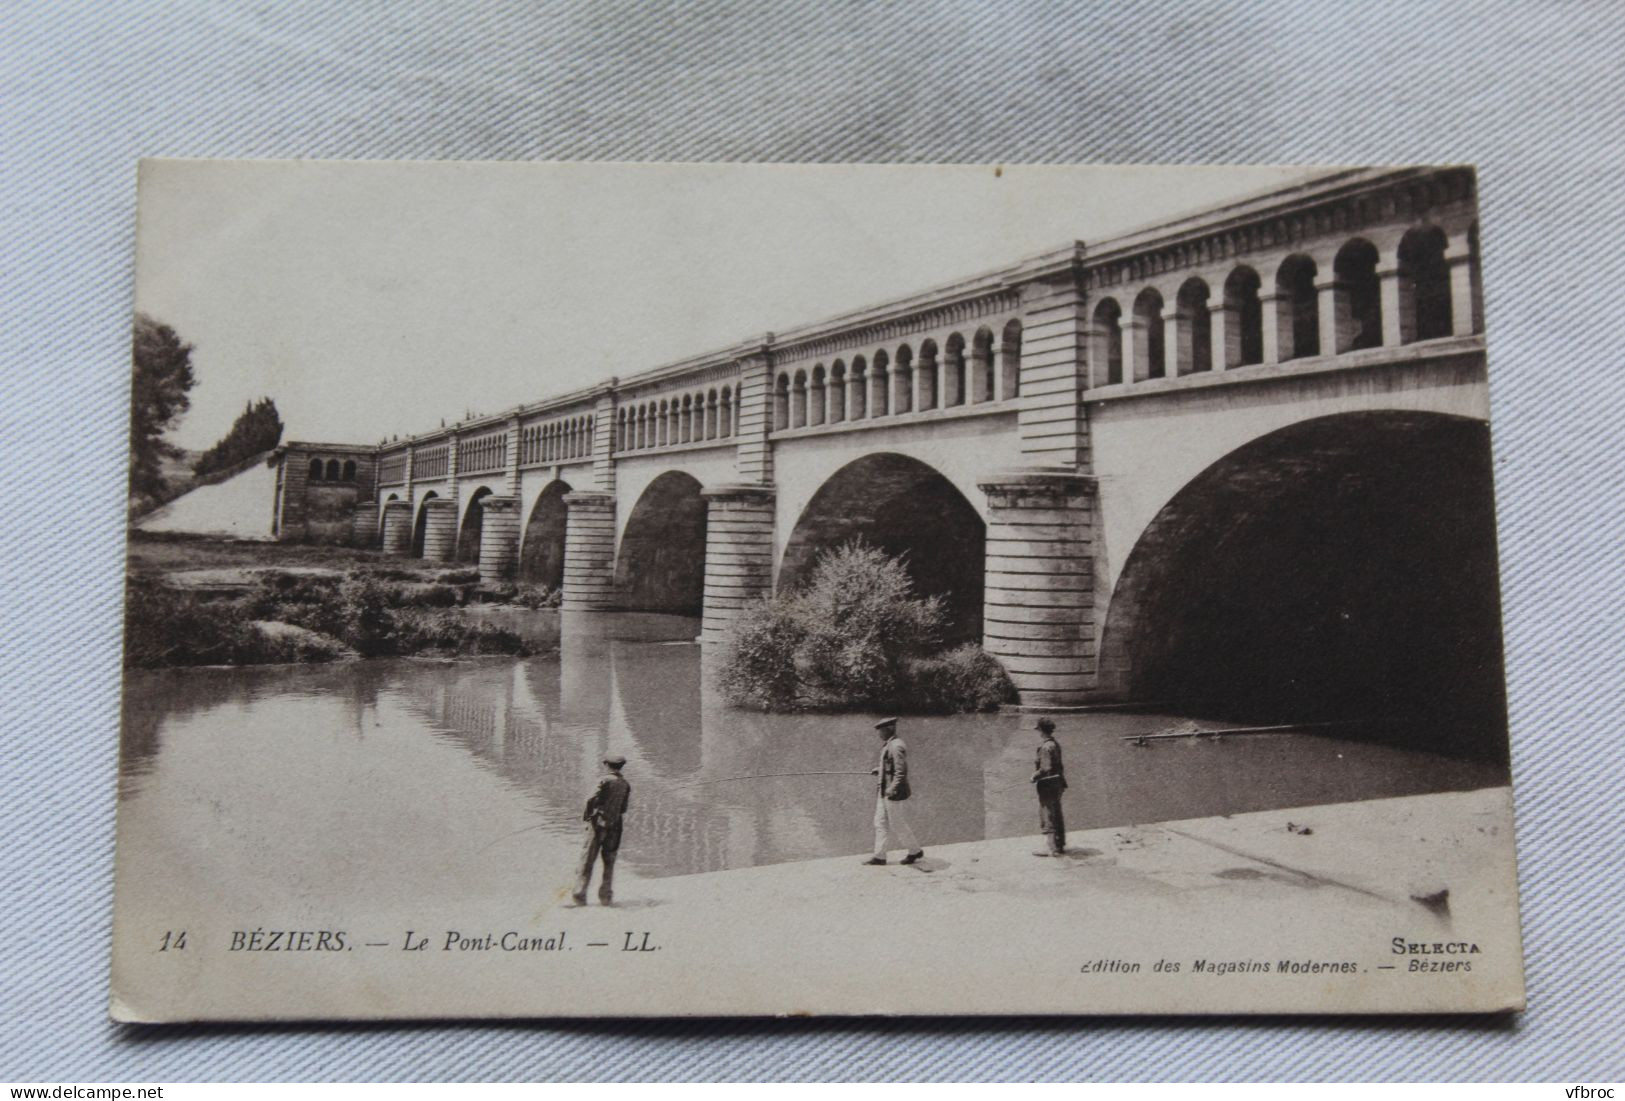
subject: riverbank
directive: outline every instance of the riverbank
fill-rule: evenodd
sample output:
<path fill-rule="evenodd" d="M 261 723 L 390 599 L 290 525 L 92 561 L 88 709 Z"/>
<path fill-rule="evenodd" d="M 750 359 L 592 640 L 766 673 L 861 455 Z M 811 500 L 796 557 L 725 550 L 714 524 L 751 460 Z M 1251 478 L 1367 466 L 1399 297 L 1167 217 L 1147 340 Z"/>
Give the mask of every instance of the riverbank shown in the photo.
<path fill-rule="evenodd" d="M 915 865 L 864 866 L 862 854 L 622 884 L 616 901 L 673 930 L 699 931 L 688 915 L 727 912 L 732 974 L 785 972 L 784 953 L 814 953 L 841 973 L 771 998 L 792 1011 L 818 1012 L 843 1001 L 837 990 L 856 976 L 881 972 L 893 978 L 880 1006 L 888 1012 L 1032 1012 L 1045 1005 L 1093 1012 L 1278 1010 L 1283 1011 L 1432 1011 L 1467 1005 L 1521 1008 L 1522 990 L 1510 787 L 1489 788 L 1088 830 L 1072 833 L 1064 858 L 1039 858 L 1040 835 L 935 845 Z M 627 925 L 630 915 L 560 901 L 587 929 Z"/>
<path fill-rule="evenodd" d="M 429 563 L 352 548 L 253 542 L 224 538 L 158 536 L 131 531 L 127 562 L 125 664 L 141 668 L 226 664 L 243 665 L 332 662 L 379 656 L 510 654 L 524 656 L 558 644 L 558 591 L 519 582 L 497 588 L 482 585 L 476 567 Z"/>

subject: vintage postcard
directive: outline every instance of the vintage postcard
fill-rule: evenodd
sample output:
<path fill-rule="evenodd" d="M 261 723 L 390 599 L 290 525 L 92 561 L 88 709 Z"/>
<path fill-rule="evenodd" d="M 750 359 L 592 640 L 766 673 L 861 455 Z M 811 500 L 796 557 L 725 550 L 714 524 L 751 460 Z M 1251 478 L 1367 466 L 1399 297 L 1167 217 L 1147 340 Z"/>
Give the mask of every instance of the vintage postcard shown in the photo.
<path fill-rule="evenodd" d="M 125 667 L 111 1006 L 120 1021 L 693 1015 L 1499 1012 L 1523 1006 L 1475 174 L 1470 167 L 1245 168 L 533 164 L 151 161 L 141 164 L 134 329 Z"/>

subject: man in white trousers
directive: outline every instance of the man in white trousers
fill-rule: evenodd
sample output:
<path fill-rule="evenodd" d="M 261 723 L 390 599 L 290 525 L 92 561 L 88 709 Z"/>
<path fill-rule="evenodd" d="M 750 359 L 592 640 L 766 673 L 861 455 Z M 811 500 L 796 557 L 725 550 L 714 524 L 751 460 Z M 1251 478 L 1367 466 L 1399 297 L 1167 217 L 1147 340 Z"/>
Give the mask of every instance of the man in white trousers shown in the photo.
<path fill-rule="evenodd" d="M 908 779 L 906 746 L 896 733 L 897 718 L 886 718 L 875 724 L 883 742 L 880 763 L 872 772 L 878 779 L 875 817 L 875 852 L 865 865 L 886 865 L 888 847 L 903 847 L 906 851 L 901 864 L 913 864 L 924 855 L 908 819 L 904 804 L 910 795 Z M 897 846 L 889 846 L 888 841 L 895 841 Z"/>

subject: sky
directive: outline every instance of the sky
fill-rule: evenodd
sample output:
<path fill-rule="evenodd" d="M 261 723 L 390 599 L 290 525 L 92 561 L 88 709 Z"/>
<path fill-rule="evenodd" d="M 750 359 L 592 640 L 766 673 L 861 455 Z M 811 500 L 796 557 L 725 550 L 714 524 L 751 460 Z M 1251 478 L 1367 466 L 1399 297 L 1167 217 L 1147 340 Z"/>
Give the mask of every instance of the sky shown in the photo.
<path fill-rule="evenodd" d="M 1077 240 L 1095 240 L 1323 172 L 1300 167 L 821 166 L 159 160 L 142 162 L 134 304 L 194 344 L 192 407 L 169 437 L 183 447 L 204 448 L 222 436 L 249 400 L 270 395 L 287 425 L 284 439 L 370 444 L 641 371 L 971 276 Z"/>

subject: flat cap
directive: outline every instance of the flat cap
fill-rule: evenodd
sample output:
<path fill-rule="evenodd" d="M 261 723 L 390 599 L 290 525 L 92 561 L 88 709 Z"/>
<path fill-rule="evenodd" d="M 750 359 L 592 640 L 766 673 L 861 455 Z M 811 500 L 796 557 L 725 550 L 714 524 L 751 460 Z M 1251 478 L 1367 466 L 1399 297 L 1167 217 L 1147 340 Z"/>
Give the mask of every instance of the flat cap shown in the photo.
<path fill-rule="evenodd" d="M 898 720 L 894 717 L 887 717 L 875 723 L 874 728 L 878 730 L 896 726 Z"/>
<path fill-rule="evenodd" d="M 608 755 L 601 762 L 612 768 L 618 769 L 624 766 L 627 759 L 620 755 Z"/>

